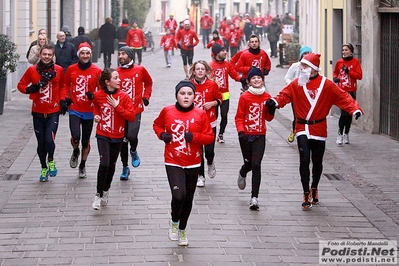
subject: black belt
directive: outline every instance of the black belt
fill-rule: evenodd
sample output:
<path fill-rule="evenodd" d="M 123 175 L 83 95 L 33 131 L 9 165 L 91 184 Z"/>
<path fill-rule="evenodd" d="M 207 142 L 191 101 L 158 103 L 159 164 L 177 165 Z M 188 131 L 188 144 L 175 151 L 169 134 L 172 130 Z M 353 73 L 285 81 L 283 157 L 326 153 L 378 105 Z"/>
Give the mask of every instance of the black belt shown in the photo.
<path fill-rule="evenodd" d="M 297 122 L 299 124 L 306 124 L 311 125 L 322 122 L 326 120 L 326 118 L 324 118 L 316 120 L 311 120 L 299 119 L 298 117 Z"/>

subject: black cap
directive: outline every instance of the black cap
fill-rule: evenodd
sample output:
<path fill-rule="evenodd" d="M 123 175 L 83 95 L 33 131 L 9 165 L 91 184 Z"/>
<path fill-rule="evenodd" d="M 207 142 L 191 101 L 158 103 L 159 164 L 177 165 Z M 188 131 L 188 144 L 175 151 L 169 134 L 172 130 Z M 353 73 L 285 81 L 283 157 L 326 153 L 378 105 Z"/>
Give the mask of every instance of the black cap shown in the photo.
<path fill-rule="evenodd" d="M 134 53 L 131 47 L 127 46 L 122 46 L 124 47 L 119 48 L 119 51 L 123 51 L 124 52 L 128 55 L 130 59 L 133 59 L 134 55 Z"/>
<path fill-rule="evenodd" d="M 193 91 L 195 94 L 196 89 L 194 85 L 191 81 L 185 80 L 180 81 L 176 86 L 175 89 L 175 95 L 177 98 L 178 91 L 183 87 L 190 87 Z"/>
<path fill-rule="evenodd" d="M 214 56 L 218 55 L 221 51 L 225 49 L 225 48 L 218 43 L 214 43 L 216 44 L 213 44 L 212 48 L 212 52 L 213 56 Z"/>

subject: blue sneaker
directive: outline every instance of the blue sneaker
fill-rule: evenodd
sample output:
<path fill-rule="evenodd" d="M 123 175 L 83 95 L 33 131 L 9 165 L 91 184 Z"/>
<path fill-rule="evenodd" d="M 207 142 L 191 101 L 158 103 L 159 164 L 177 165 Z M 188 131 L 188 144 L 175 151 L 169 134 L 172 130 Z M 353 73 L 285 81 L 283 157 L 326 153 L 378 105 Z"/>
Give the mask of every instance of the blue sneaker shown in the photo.
<path fill-rule="evenodd" d="M 136 168 L 137 167 L 140 165 L 140 159 L 137 151 L 134 152 L 130 151 L 132 158 L 132 166 Z"/>
<path fill-rule="evenodd" d="M 56 166 L 55 165 L 55 160 L 51 160 L 53 161 L 48 161 L 49 173 L 50 177 L 54 177 L 56 176 L 58 171 L 57 170 Z"/>
<path fill-rule="evenodd" d="M 48 169 L 46 168 L 42 168 L 41 174 L 40 177 L 40 182 L 48 182 L 48 175 L 49 177 Z"/>
<path fill-rule="evenodd" d="M 130 171 L 129 167 L 123 167 L 123 168 L 122 172 L 120 176 L 120 180 L 127 180 L 129 179 Z"/>

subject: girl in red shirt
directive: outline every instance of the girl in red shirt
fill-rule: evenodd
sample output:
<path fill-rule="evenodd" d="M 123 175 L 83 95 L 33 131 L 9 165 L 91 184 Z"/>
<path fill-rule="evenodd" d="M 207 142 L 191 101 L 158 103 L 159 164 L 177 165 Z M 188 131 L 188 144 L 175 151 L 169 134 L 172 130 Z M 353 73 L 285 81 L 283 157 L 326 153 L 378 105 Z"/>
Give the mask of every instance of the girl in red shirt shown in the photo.
<path fill-rule="evenodd" d="M 135 110 L 131 99 L 128 94 L 118 89 L 120 86 L 120 80 L 118 72 L 114 69 L 110 68 L 106 68 L 102 72 L 99 79 L 99 82 L 102 89 L 94 93 L 94 122 L 97 122 L 96 134 L 98 149 L 100 157 L 100 163 L 97 175 L 97 190 L 92 207 L 96 210 L 100 209 L 102 206 L 106 206 L 108 202 L 109 189 L 112 181 L 115 170 L 115 166 L 121 147 L 124 136 L 125 120 L 132 122 L 135 120 Z"/>
<path fill-rule="evenodd" d="M 210 79 L 212 76 L 212 69 L 208 63 L 202 60 L 199 60 L 193 64 L 190 70 L 190 79 L 196 88 L 194 104 L 205 111 L 209 119 L 215 137 L 216 135 L 217 115 L 217 108 L 222 102 L 222 95 L 218 87 L 217 83 Z M 214 150 L 215 144 L 215 140 L 211 143 L 203 147 L 208 168 L 208 175 L 210 178 L 214 178 L 216 174 L 214 159 L 215 154 Z M 197 184 L 198 187 L 204 187 L 205 183 L 204 162 L 203 158 Z"/>
<path fill-rule="evenodd" d="M 190 81 L 185 80 L 179 82 L 175 87 L 177 103 L 163 108 L 159 115 L 154 121 L 153 128 L 158 138 L 165 142 L 164 161 L 169 184 L 172 195 L 171 206 L 172 210 L 168 233 L 170 240 L 174 241 L 178 240 L 178 244 L 182 246 L 188 245 L 186 233 L 186 226 L 192 208 L 192 204 L 196 187 L 197 178 L 201 162 L 201 152 L 202 146 L 210 143 L 215 139 L 206 113 L 201 109 L 194 106 L 194 100 L 196 88 Z"/>
<path fill-rule="evenodd" d="M 266 90 L 264 86 L 264 76 L 261 70 L 257 68 L 253 68 L 249 71 L 248 78 L 249 87 L 246 92 L 242 93 L 239 99 L 235 120 L 240 146 L 244 161 L 244 163 L 239 171 L 237 183 L 239 189 L 243 190 L 246 186 L 246 177 L 248 172 L 252 171 L 252 185 L 250 205 L 250 210 L 259 210 L 258 197 L 261 181 L 261 164 L 265 149 L 266 141 L 266 121 L 270 121 L 275 117 L 269 113 L 265 104 L 266 102 L 271 96 Z"/>

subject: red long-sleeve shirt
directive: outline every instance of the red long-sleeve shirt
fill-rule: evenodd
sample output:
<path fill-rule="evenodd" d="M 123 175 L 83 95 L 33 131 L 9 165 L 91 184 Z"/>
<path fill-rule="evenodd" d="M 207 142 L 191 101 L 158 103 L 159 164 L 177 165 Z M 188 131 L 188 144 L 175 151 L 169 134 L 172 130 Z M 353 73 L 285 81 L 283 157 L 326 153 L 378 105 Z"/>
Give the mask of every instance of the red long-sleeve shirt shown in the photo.
<path fill-rule="evenodd" d="M 171 34 L 167 34 L 163 36 L 160 41 L 160 46 L 163 46 L 163 50 L 165 51 L 172 50 L 175 48 L 177 48 L 177 43 L 176 45 L 175 37 Z"/>
<path fill-rule="evenodd" d="M 100 68 L 93 64 L 87 69 L 83 70 L 78 67 L 78 62 L 68 67 L 64 78 L 65 82 L 65 86 L 69 93 L 69 97 L 72 101 L 72 103 L 69 107 L 69 110 L 73 110 L 79 112 L 93 112 L 93 101 L 88 99 L 85 92 L 90 92 L 94 93 L 99 87 L 98 79 L 102 71 Z"/>
<path fill-rule="evenodd" d="M 237 132 L 243 132 L 248 135 L 265 135 L 267 130 L 266 125 L 266 121 L 271 121 L 275 116 L 270 115 L 265 104 L 268 99 L 271 98 L 270 94 L 266 92 L 260 95 L 253 95 L 250 91 L 246 91 L 240 96 L 235 117 L 235 121 Z"/>
<path fill-rule="evenodd" d="M 183 112 L 178 110 L 174 104 L 163 108 L 158 117 L 154 120 L 153 129 L 159 139 L 161 139 L 161 134 L 165 132 L 171 135 L 172 139 L 170 143 L 165 144 L 164 157 L 164 161 L 166 165 L 176 166 L 184 168 L 194 168 L 200 166 L 202 158 L 202 145 L 206 145 L 212 143 L 214 140 L 214 135 L 208 118 L 205 112 L 199 108 L 195 107 L 191 110 L 187 112 Z M 193 137 L 192 142 L 187 143 L 184 137 L 185 132 L 189 132 L 193 133 Z"/>
<path fill-rule="evenodd" d="M 43 114 L 50 114 L 55 113 L 60 111 L 60 100 L 64 100 L 67 96 L 68 92 L 64 85 L 64 72 L 62 67 L 58 65 L 54 64 L 54 69 L 56 72 L 56 77 L 50 80 L 47 85 L 42 88 L 37 92 L 29 94 L 29 97 L 32 101 L 32 112 Z M 18 84 L 17 87 L 19 91 L 25 94 L 28 86 L 38 83 L 41 79 L 41 75 L 36 71 L 36 65 L 34 65 L 29 67 L 23 75 Z"/>
<path fill-rule="evenodd" d="M 247 78 L 250 70 L 252 66 L 256 67 L 262 70 L 262 73 L 266 68 L 269 72 L 271 69 L 271 62 L 269 57 L 265 51 L 261 49 L 259 53 L 257 54 L 252 54 L 248 49 L 242 53 L 236 65 L 236 69 L 237 71 L 242 73 L 243 77 Z"/>
<path fill-rule="evenodd" d="M 357 58 L 353 58 L 349 60 L 345 60 L 341 57 L 336 63 L 334 70 L 333 77 L 338 77 L 340 81 L 338 84 L 339 87 L 348 92 L 355 92 L 357 89 L 357 80 L 361 80 L 362 78 L 362 70 L 360 62 Z M 342 69 L 344 65 L 349 69 L 349 73 L 347 75 L 343 69 Z"/>
<path fill-rule="evenodd" d="M 153 80 L 148 72 L 143 66 L 134 64 L 134 66 L 130 68 L 126 68 L 118 67 L 117 69 L 121 82 L 120 89 L 128 94 L 128 95 L 132 100 L 136 114 L 142 113 L 144 110 L 143 102 L 143 98 L 150 100 L 151 95 L 152 91 Z"/>
<path fill-rule="evenodd" d="M 199 40 L 197 35 L 194 30 L 188 29 L 190 30 L 183 29 L 181 30 L 179 30 L 176 35 L 176 43 L 180 43 L 181 45 L 181 49 L 188 50 L 193 50 L 195 45 L 196 46 L 199 42 Z"/>
<path fill-rule="evenodd" d="M 140 49 L 144 46 L 145 48 L 147 45 L 145 36 L 141 28 L 131 28 L 128 32 L 126 38 L 126 45 L 131 47 L 134 49 Z"/>
<path fill-rule="evenodd" d="M 212 69 L 213 75 L 220 91 L 222 93 L 223 99 L 224 100 L 229 99 L 229 93 L 228 96 L 225 94 L 230 92 L 229 91 L 228 75 L 229 76 L 236 81 L 239 82 L 241 77 L 237 72 L 234 67 L 230 62 L 224 60 L 221 62 L 214 60 L 213 60 L 208 64 L 210 65 Z"/>
<path fill-rule="evenodd" d="M 96 130 L 96 137 L 121 140 L 125 137 L 125 121 L 133 122 L 135 119 L 135 112 L 134 107 L 130 98 L 126 93 L 120 90 L 113 94 L 112 95 L 115 99 L 119 98 L 120 104 L 115 108 L 108 104 L 107 99 L 108 94 L 102 89 L 94 93 L 94 116 L 99 115 L 101 116 L 101 118 L 97 125 Z"/>

